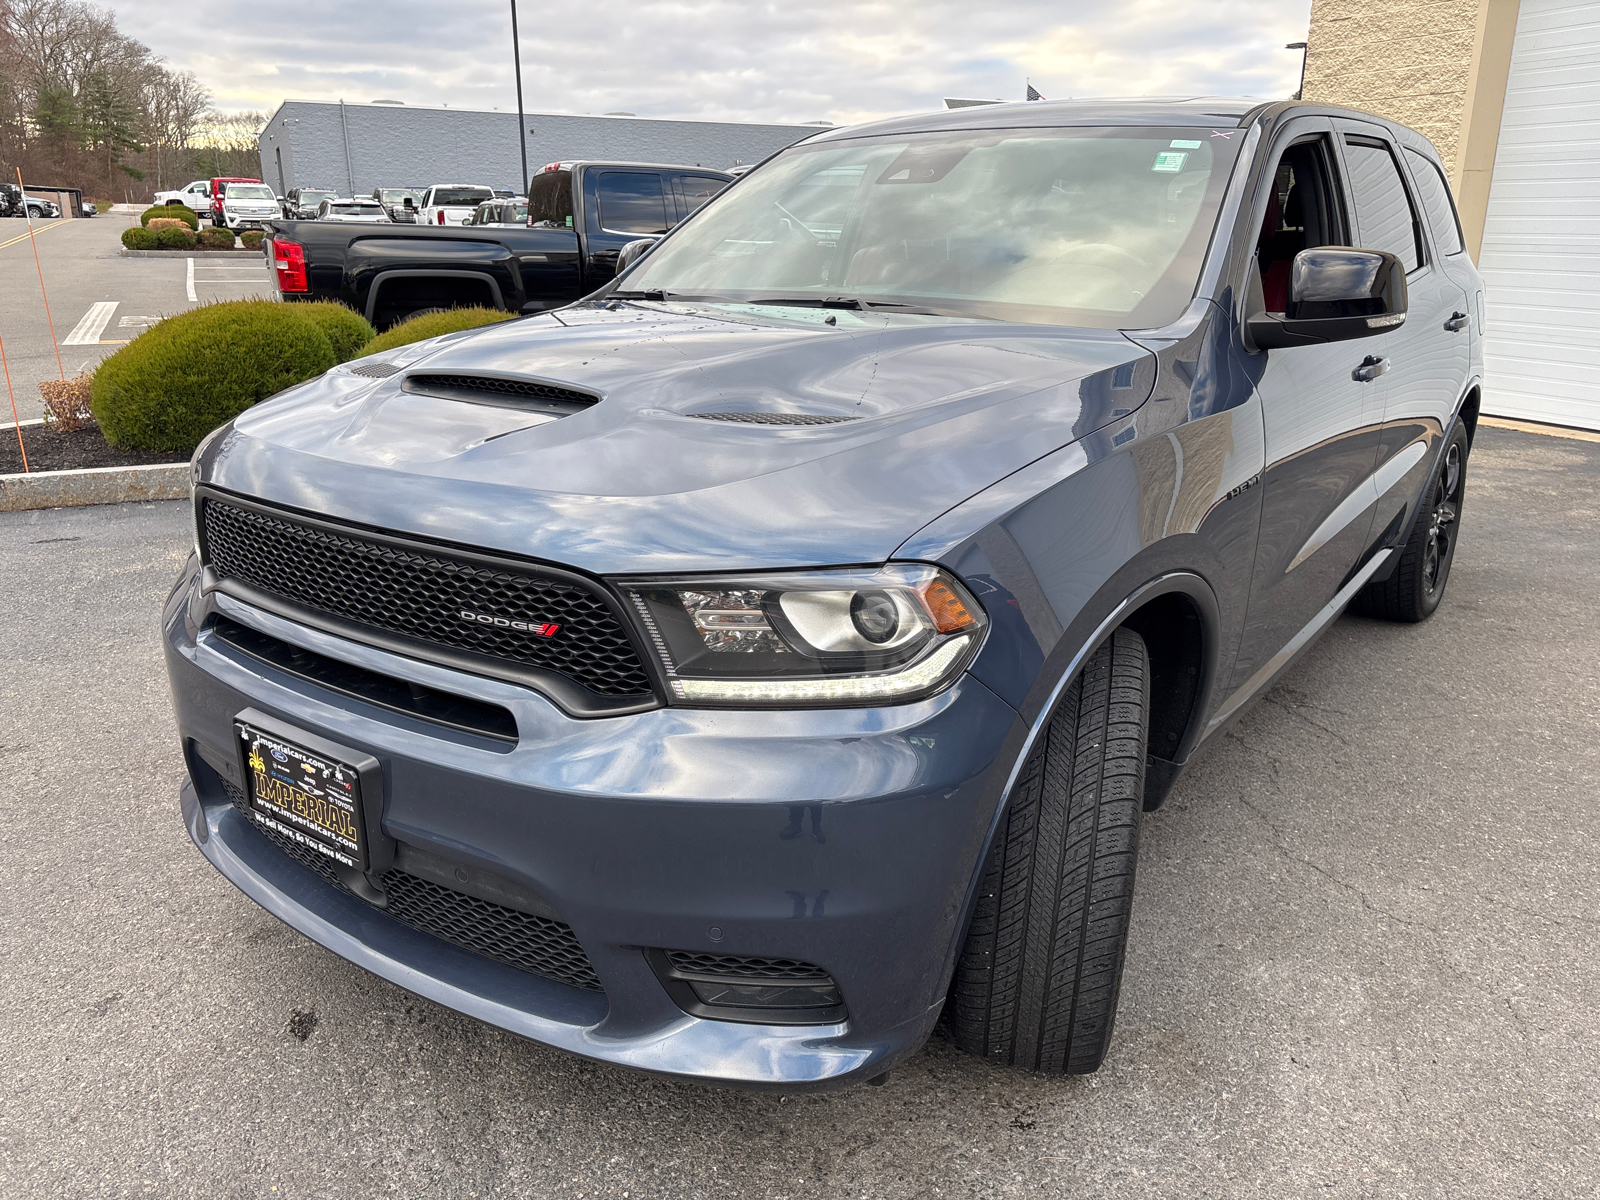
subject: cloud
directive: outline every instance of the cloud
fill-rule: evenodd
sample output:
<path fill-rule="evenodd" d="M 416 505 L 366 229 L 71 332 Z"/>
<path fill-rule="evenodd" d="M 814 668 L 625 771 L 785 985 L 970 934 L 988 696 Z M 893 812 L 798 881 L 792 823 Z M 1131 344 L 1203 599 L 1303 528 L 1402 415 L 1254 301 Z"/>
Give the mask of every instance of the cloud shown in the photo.
<path fill-rule="evenodd" d="M 1300 56 L 1282 46 L 1305 37 L 1310 0 L 1142 0 L 1025 1 L 983 6 L 964 0 L 813 0 L 805 4 L 764 0 L 591 0 L 586 5 L 520 5 L 525 103 L 528 111 L 631 112 L 644 116 L 787 122 L 822 119 L 841 124 L 939 107 L 943 96 L 1021 99 L 1025 78 L 1047 97 L 1160 94 L 1288 95 L 1297 86 Z M 267 16 L 246 0 L 211 0 L 198 11 L 155 0 L 126 0 L 115 8 L 120 26 L 177 68 L 194 71 L 225 109 L 271 109 L 284 98 L 404 101 L 478 108 L 515 108 L 508 4 L 476 0 L 386 0 L 378 4 L 296 5 Z"/>

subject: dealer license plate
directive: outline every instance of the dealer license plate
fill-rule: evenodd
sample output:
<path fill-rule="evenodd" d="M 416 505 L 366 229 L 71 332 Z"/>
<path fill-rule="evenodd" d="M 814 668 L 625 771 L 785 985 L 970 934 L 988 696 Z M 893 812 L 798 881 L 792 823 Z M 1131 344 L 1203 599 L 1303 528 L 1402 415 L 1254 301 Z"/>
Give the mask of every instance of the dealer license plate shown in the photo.
<path fill-rule="evenodd" d="M 251 815 L 262 825 L 348 867 L 364 871 L 368 862 L 358 773 L 354 768 L 238 721 L 235 726 L 243 749 Z"/>

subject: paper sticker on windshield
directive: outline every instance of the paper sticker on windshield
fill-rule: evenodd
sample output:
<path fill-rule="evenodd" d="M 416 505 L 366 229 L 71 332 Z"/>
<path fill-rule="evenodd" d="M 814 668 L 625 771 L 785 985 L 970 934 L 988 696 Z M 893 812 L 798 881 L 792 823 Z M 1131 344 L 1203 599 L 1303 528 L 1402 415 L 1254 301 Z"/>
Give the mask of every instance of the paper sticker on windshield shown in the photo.
<path fill-rule="evenodd" d="M 1198 149 L 1201 145 L 1200 140 L 1188 140 L 1174 139 L 1169 144 L 1172 148 L 1181 149 Z"/>
<path fill-rule="evenodd" d="M 1188 156 L 1187 152 L 1166 150 L 1158 153 L 1150 170 L 1154 172 L 1178 173 L 1182 171 Z"/>

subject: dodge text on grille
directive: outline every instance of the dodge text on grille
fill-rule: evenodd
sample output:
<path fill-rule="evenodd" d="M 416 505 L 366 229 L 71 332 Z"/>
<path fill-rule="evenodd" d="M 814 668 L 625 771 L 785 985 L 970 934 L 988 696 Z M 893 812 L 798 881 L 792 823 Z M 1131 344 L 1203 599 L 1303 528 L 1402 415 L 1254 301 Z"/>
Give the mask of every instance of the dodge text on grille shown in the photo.
<path fill-rule="evenodd" d="M 560 627 L 559 624 L 523 621 L 463 610 L 459 615 L 463 621 L 533 633 L 546 637 L 554 636 Z"/>

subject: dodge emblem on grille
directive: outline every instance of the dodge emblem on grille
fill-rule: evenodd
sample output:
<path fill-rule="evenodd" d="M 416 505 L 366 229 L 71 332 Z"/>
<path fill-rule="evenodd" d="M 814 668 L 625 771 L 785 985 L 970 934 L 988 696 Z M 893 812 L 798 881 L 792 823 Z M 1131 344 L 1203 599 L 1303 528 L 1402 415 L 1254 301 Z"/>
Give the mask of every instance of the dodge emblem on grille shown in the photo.
<path fill-rule="evenodd" d="M 534 634 L 545 637 L 553 637 L 560 627 L 559 624 L 520 620 L 463 610 L 459 614 L 461 621 L 499 628 L 506 628 Z"/>

